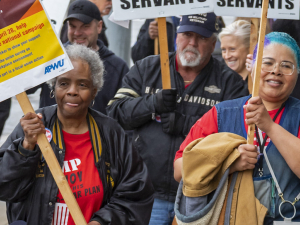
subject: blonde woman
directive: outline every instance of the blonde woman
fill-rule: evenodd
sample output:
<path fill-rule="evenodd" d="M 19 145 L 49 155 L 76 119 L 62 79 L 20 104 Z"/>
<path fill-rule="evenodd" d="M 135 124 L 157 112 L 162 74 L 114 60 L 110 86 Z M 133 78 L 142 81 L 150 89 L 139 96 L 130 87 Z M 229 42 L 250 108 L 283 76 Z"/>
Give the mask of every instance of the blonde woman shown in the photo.
<path fill-rule="evenodd" d="M 219 35 L 219 40 L 220 38 L 221 44 L 222 56 L 226 63 L 228 67 L 240 74 L 245 81 L 248 77 L 248 73 L 246 66 L 246 59 L 249 52 L 250 40 L 250 36 L 251 26 L 250 22 L 243 20 L 239 20 L 222 29 Z"/>

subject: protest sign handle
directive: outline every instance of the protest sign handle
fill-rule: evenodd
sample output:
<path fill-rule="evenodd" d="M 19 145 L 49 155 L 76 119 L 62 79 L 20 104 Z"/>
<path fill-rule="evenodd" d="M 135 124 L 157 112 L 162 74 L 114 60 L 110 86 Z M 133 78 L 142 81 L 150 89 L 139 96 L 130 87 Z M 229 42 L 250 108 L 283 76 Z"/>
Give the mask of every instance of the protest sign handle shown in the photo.
<path fill-rule="evenodd" d="M 259 90 L 260 77 L 262 60 L 264 46 L 265 32 L 266 32 L 267 16 L 268 10 L 269 0 L 263 0 L 262 10 L 261 15 L 260 27 L 258 45 L 254 74 L 252 94 L 252 98 L 258 96 Z M 248 126 L 247 143 L 249 144 L 253 144 L 254 139 L 254 135 L 255 125 L 253 124 Z"/>
<path fill-rule="evenodd" d="M 162 84 L 162 88 L 165 89 L 170 89 L 171 87 L 170 72 L 169 63 L 168 44 L 167 37 L 166 18 L 164 17 L 158 18 L 158 19 L 159 41 L 161 66 Z"/>
<path fill-rule="evenodd" d="M 251 28 L 250 39 L 250 43 L 249 54 L 253 54 L 254 49 L 256 44 L 257 44 L 258 35 L 258 31 L 259 19 L 257 18 L 251 18 Z M 250 94 L 252 94 L 253 82 L 251 75 L 250 73 L 248 76 L 248 89 Z"/>
<path fill-rule="evenodd" d="M 159 53 L 159 43 L 158 38 L 157 36 L 154 40 L 154 55 L 158 55 Z M 158 21 L 158 18 L 156 18 L 155 21 Z"/>
<path fill-rule="evenodd" d="M 50 144 L 47 139 L 46 134 L 38 134 L 38 144 L 50 170 L 59 189 L 66 203 L 74 221 L 76 225 L 87 225 L 86 221 L 78 205 L 76 200 L 66 179 L 59 164 Z M 26 93 L 23 92 L 15 96 L 17 99 L 21 107 L 24 114 L 31 112 L 35 113 Z"/>
<path fill-rule="evenodd" d="M 173 222 L 172 220 L 172 225 L 178 225 L 176 218 L 174 216 Z"/>
<path fill-rule="evenodd" d="M 252 54 L 253 54 L 253 52 L 258 40 L 257 41 L 258 37 L 259 22 L 259 18 L 251 18 L 251 27 L 250 40 L 250 44 L 249 53 Z"/>
<path fill-rule="evenodd" d="M 159 53 L 158 47 L 159 48 L 158 38 L 155 38 L 154 41 L 154 55 L 158 55 Z"/>

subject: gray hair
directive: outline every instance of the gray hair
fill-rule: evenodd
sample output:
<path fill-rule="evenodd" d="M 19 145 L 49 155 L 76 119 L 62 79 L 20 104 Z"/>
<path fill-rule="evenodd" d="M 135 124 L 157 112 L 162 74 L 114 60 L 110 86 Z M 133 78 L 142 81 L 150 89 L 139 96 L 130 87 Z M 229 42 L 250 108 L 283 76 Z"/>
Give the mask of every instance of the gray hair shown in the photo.
<path fill-rule="evenodd" d="M 218 33 L 213 33 L 212 36 L 211 36 L 213 41 L 217 41 L 218 37 Z"/>
<path fill-rule="evenodd" d="M 87 63 L 88 63 L 91 73 L 91 74 L 93 85 L 96 89 L 97 87 L 97 92 L 100 91 L 103 85 L 104 81 L 103 77 L 104 73 L 104 65 L 97 52 L 83 45 L 73 44 L 72 45 L 68 45 L 66 48 L 66 52 L 70 59 L 73 60 L 81 60 Z M 56 83 L 57 77 L 47 81 L 47 83 L 49 86 L 51 90 L 52 90 Z"/>
<path fill-rule="evenodd" d="M 241 38 L 243 45 L 248 48 L 250 47 L 250 39 L 251 27 L 251 23 L 245 20 L 237 20 L 228 26 L 222 29 L 222 30 L 219 35 L 219 39 L 221 42 L 221 38 L 225 36 L 232 35 Z"/>

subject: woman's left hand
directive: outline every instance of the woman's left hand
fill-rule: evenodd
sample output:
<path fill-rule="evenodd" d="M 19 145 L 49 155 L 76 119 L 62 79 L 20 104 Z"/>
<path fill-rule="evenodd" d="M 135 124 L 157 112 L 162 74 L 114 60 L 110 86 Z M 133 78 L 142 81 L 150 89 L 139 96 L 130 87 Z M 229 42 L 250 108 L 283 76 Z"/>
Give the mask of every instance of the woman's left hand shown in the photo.
<path fill-rule="evenodd" d="M 248 54 L 246 59 L 246 63 L 244 64 L 246 64 L 246 68 L 250 75 L 252 73 L 252 69 L 253 65 L 252 66 L 253 62 L 253 55 L 252 54 Z"/>
<path fill-rule="evenodd" d="M 261 130 L 267 133 L 273 123 L 274 123 L 269 114 L 263 103 L 261 98 L 259 97 L 253 97 L 248 101 L 248 105 L 245 105 L 243 106 L 246 111 L 246 124 L 250 125 L 251 124 L 256 124 L 257 127 Z"/>

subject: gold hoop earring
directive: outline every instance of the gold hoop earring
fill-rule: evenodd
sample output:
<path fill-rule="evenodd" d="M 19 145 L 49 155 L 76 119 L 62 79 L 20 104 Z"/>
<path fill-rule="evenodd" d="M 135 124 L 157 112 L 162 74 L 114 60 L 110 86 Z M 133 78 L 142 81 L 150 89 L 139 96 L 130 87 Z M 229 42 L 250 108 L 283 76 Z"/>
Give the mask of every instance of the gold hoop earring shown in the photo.
<path fill-rule="evenodd" d="M 55 96 L 53 90 L 51 90 L 50 93 L 50 98 L 54 98 Z"/>

